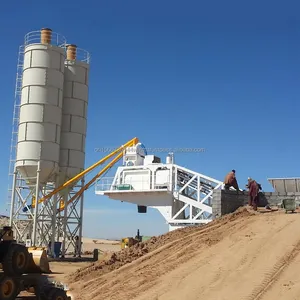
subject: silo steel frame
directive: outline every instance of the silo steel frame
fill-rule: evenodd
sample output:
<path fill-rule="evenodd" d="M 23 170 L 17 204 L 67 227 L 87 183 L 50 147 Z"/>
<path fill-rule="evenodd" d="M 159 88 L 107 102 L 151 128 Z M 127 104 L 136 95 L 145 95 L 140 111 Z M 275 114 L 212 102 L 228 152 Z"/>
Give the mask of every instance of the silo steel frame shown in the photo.
<path fill-rule="evenodd" d="M 78 197 L 71 203 L 65 206 L 64 212 L 59 212 L 61 197 L 58 193 L 47 200 L 39 204 L 38 200 L 57 188 L 59 180 L 58 175 L 54 178 L 53 182 L 49 182 L 44 185 L 39 185 L 40 163 L 38 163 L 37 173 L 35 179 L 37 183 L 34 188 L 29 182 L 34 178 L 26 178 L 22 176 L 16 167 L 16 150 L 18 139 L 18 130 L 20 113 L 23 68 L 24 56 L 24 50 L 27 45 L 34 43 L 36 38 L 40 36 L 40 31 L 29 32 L 25 37 L 25 43 L 19 49 L 15 95 L 12 136 L 11 141 L 11 148 L 9 170 L 9 180 L 8 199 L 10 206 L 10 226 L 13 227 L 16 237 L 19 242 L 26 242 L 27 239 L 31 239 L 32 245 L 39 246 L 47 246 L 50 240 L 52 243 L 52 253 L 54 253 L 54 242 L 62 239 L 65 245 L 63 255 L 66 253 L 70 246 L 74 246 L 74 236 L 79 235 L 81 240 L 82 234 L 83 194 Z M 52 32 L 52 36 L 55 44 L 66 49 L 66 39 L 57 33 Z M 68 192 L 67 199 L 71 199 L 84 184 L 83 179 Z M 34 193 L 36 197 L 32 199 Z"/>
<path fill-rule="evenodd" d="M 87 118 L 88 96 L 89 82 L 90 54 L 85 50 L 77 47 L 76 45 L 71 44 L 66 46 L 67 57 L 65 61 L 64 84 L 64 91 L 62 117 L 60 152 L 60 184 L 66 182 L 84 170 L 85 164 L 85 143 L 87 124 Z M 83 194 L 75 198 L 73 202 L 69 202 L 85 183 L 83 181 L 80 186 L 71 186 L 71 191 L 65 191 L 62 195 L 64 205 L 63 216 L 60 223 L 63 227 L 62 232 L 71 232 L 73 237 L 77 235 L 79 238 L 79 251 L 81 251 L 82 230 L 83 208 Z M 74 240 L 69 240 L 63 239 L 62 248 L 63 255 L 72 243 L 75 248 Z"/>
<path fill-rule="evenodd" d="M 75 195 L 83 188 L 85 184 L 84 178 L 74 186 L 73 185 L 71 190 L 67 191 L 67 195 L 60 196 L 60 201 L 64 202 L 64 206 L 60 209 L 58 209 L 57 219 L 56 223 L 57 231 L 60 235 L 60 236 L 56 238 L 61 238 L 62 242 L 62 247 L 61 251 L 63 258 L 67 253 L 70 248 L 75 249 L 75 241 L 74 237 L 77 236 L 79 237 L 80 245 L 80 253 L 81 251 L 82 232 L 83 216 L 84 193 L 78 196 Z"/>
<path fill-rule="evenodd" d="M 52 210 L 48 210 L 50 200 L 45 207 L 37 205 L 33 208 L 31 207 L 33 200 L 33 193 L 37 199 L 38 198 L 49 190 L 49 184 L 41 185 L 39 180 L 41 168 L 40 167 L 40 162 L 37 161 L 37 169 L 36 176 L 29 178 L 21 174 L 16 166 L 18 135 L 18 131 L 20 119 L 20 110 L 22 97 L 22 88 L 24 65 L 24 58 L 25 48 L 37 44 L 41 44 L 41 31 L 33 31 L 25 35 L 24 44 L 20 47 L 15 98 L 14 115 L 14 123 L 12 137 L 10 169 L 10 176 L 12 165 L 14 165 L 14 169 L 11 187 L 10 224 L 13 228 L 16 235 L 16 239 L 21 242 L 25 242 L 27 239 L 31 239 L 33 245 L 37 246 L 46 245 L 45 240 L 49 239 L 49 230 L 45 230 L 50 220 L 51 225 L 53 223 L 54 209 L 54 203 L 52 206 Z M 50 44 L 63 48 L 65 47 L 66 41 L 64 37 L 57 33 L 51 32 L 51 39 Z M 32 181 L 36 182 L 33 187 Z"/>

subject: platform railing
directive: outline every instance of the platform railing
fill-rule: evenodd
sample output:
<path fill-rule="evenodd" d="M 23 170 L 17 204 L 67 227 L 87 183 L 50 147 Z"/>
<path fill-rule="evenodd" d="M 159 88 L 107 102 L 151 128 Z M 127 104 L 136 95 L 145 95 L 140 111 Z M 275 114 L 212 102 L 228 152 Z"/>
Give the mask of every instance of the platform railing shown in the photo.
<path fill-rule="evenodd" d="M 33 31 L 28 33 L 27 33 L 24 38 L 24 45 L 27 46 L 33 44 L 40 44 L 41 42 L 41 31 Z M 54 32 L 51 32 L 51 45 L 61 47 L 65 47 L 66 43 L 66 38 L 62 35 L 58 33 Z"/>
<path fill-rule="evenodd" d="M 95 187 L 95 192 L 122 191 L 150 191 L 154 190 L 156 191 L 165 190 L 170 191 L 171 187 L 170 178 L 168 177 L 165 183 L 155 183 L 155 177 L 153 184 L 152 176 L 145 178 L 137 178 L 139 177 L 129 179 L 127 178 L 123 181 L 117 182 L 119 181 L 114 182 L 115 177 L 107 177 L 101 178 L 96 182 Z"/>
<path fill-rule="evenodd" d="M 84 49 L 81 48 L 77 48 L 76 51 L 76 60 L 79 61 L 89 64 L 90 64 L 91 58 L 91 56 L 89 52 Z"/>

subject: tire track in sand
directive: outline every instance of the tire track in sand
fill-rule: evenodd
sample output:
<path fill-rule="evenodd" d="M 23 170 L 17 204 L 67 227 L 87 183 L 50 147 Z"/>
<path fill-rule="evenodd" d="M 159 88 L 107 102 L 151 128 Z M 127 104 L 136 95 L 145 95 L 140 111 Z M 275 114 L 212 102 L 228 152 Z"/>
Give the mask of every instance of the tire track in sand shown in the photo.
<path fill-rule="evenodd" d="M 281 258 L 274 266 L 270 271 L 265 273 L 264 279 L 254 290 L 249 296 L 244 299 L 246 300 L 261 300 L 264 295 L 272 286 L 277 280 L 283 272 L 291 263 L 297 256 L 300 252 L 300 240 L 299 240 L 296 245 Z"/>
<path fill-rule="evenodd" d="M 237 267 L 236 271 L 241 271 L 247 264 L 249 268 L 252 264 L 257 258 L 258 254 L 250 257 L 248 253 L 246 253 L 241 259 L 238 264 L 238 269 Z M 226 281 L 226 276 L 223 275 L 229 271 L 225 268 L 221 268 L 221 266 L 213 278 L 212 282 L 216 283 L 221 284 L 225 281 Z M 296 221 L 292 220 L 291 220 L 285 224 L 278 229 L 276 230 L 277 234 L 283 231 L 284 230 L 293 223 Z M 262 251 L 266 245 L 264 243 L 260 243 L 256 249 L 258 253 L 262 252 Z"/>

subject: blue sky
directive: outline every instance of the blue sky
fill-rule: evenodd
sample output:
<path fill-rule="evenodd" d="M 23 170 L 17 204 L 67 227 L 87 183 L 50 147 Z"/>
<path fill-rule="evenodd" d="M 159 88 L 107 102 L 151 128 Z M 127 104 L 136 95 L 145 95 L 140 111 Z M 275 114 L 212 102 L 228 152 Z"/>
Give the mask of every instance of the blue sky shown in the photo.
<path fill-rule="evenodd" d="M 148 147 L 173 147 L 206 148 L 204 153 L 176 153 L 176 163 L 222 181 L 228 170 L 236 169 L 239 183 L 244 186 L 249 175 L 261 182 L 265 190 L 273 190 L 267 181 L 268 177 L 299 177 L 300 160 L 299 124 L 300 96 L 300 4 L 296 1 L 169 1 L 126 1 L 122 0 L 78 1 L 39 1 L 18 1 L 6 1 L 1 4 L 0 21 L 2 69 L 1 76 L 2 116 L 0 120 L 2 131 L 2 166 L 0 170 L 2 203 L 1 212 L 5 213 L 5 200 L 7 193 L 7 177 L 17 56 L 18 48 L 27 32 L 47 27 L 66 36 L 68 41 L 88 50 L 92 55 L 86 155 L 86 167 L 98 160 L 104 154 L 93 151 L 99 147 L 116 147 L 136 136 Z M 135 206 L 96 196 L 92 188 L 86 195 L 84 234 L 91 237 L 117 237 L 135 234 L 138 227 L 144 235 L 160 234 L 168 230 L 162 217 L 154 210 L 145 215 L 139 215 Z"/>

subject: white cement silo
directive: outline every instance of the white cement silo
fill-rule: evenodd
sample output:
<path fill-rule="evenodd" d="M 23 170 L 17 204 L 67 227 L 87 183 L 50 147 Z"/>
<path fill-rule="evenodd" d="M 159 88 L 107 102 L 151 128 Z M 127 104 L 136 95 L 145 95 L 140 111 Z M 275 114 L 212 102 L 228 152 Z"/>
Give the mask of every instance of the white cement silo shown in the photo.
<path fill-rule="evenodd" d="M 64 48 L 64 38 L 56 38 L 57 41 L 51 43 L 52 33 L 51 29 L 42 29 L 38 36 L 39 40 L 35 40 L 37 33 L 27 35 L 25 41 L 25 46 L 22 89 L 19 124 L 16 163 L 16 168 L 28 183 L 35 184 L 36 179 L 38 163 L 40 164 L 39 183 L 43 184 L 54 179 L 54 175 L 58 173 L 59 169 L 59 157 L 63 94 L 65 49 Z M 58 45 L 62 43 L 62 47 Z"/>
<path fill-rule="evenodd" d="M 62 117 L 61 139 L 60 148 L 60 159 L 59 163 L 60 169 L 60 183 L 62 183 L 73 177 L 79 173 L 84 169 L 85 157 L 85 145 L 87 125 L 88 90 L 89 60 L 89 54 L 83 50 L 79 49 L 74 45 L 67 45 L 67 58 L 65 62 L 64 81 L 64 91 Z"/>

